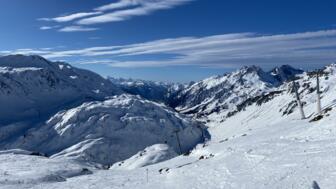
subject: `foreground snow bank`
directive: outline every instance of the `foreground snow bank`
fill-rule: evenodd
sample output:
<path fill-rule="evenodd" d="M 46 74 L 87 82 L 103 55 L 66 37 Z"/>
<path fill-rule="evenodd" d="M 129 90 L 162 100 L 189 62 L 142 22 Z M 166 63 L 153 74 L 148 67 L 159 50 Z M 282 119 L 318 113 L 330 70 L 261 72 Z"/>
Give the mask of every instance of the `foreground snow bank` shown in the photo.
<path fill-rule="evenodd" d="M 178 141 L 180 141 L 181 149 L 182 153 L 186 152 L 193 148 L 196 144 L 203 141 L 203 136 L 207 134 L 202 124 L 183 117 L 165 106 L 130 95 L 120 95 L 104 101 L 98 101 L 82 104 L 81 106 L 68 110 L 59 112 L 44 124 L 29 131 L 22 137 L 6 148 L 19 148 L 46 153 L 54 158 L 70 157 L 85 161 L 106 164 L 111 164 L 128 158 L 149 146 L 156 144 L 166 144 L 170 146 L 173 151 L 180 153 Z"/>
<path fill-rule="evenodd" d="M 39 156 L 25 155 L 29 151 L 14 150 L 16 151 L 0 151 L 0 188 L 29 188 L 37 184 L 45 183 L 60 182 L 64 182 L 68 178 L 91 174 L 94 169 L 89 166 L 85 166 L 84 164 L 80 164 L 74 161 L 68 160 L 57 160 Z"/>

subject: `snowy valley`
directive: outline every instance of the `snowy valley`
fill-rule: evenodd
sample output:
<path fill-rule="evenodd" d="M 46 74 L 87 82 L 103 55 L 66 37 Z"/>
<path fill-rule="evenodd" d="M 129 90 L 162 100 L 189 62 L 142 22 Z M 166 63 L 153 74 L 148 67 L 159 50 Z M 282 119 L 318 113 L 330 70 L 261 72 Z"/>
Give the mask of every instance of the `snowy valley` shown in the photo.
<path fill-rule="evenodd" d="M 185 85 L 125 79 L 104 78 L 92 72 L 76 68 L 64 62 L 52 62 L 38 56 L 9 55 L 0 58 L 0 188 L 161 188 L 256 188 L 311 188 L 315 187 L 336 189 L 336 64 L 332 64 L 322 69 L 320 76 L 320 84 L 322 112 L 318 114 L 316 88 L 316 74 L 287 66 L 278 67 L 267 72 L 256 66 L 246 66 L 234 72 L 208 78 L 201 81 Z M 306 119 L 301 119 L 297 101 L 293 87 L 293 80 L 297 83 L 298 93 L 301 100 Z"/>

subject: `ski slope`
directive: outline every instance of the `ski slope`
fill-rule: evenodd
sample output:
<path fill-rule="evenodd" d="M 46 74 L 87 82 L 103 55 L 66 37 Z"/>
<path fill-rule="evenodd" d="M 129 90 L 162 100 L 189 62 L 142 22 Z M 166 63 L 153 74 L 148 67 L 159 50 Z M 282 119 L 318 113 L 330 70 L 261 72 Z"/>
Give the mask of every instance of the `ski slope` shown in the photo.
<path fill-rule="evenodd" d="M 313 181 L 317 182 L 321 188 L 335 188 L 336 172 L 336 151 L 335 147 L 336 143 L 335 110 L 331 110 L 329 118 L 310 124 L 308 120 L 298 120 L 296 113 L 284 119 L 278 119 L 274 116 L 275 108 L 283 102 L 280 98 L 272 102 L 265 104 L 266 111 L 257 106 L 248 108 L 245 112 L 239 113 L 236 118 L 230 118 L 226 123 L 209 128 L 213 138 L 205 146 L 200 145 L 187 156 L 180 156 L 164 162 L 141 168 L 118 170 L 113 169 L 96 171 L 93 174 L 69 178 L 65 182 L 42 183 L 35 185 L 34 188 L 182 188 L 253 188 L 257 189 L 264 188 L 312 188 Z M 148 170 L 148 182 L 147 179 L 147 168 Z"/>

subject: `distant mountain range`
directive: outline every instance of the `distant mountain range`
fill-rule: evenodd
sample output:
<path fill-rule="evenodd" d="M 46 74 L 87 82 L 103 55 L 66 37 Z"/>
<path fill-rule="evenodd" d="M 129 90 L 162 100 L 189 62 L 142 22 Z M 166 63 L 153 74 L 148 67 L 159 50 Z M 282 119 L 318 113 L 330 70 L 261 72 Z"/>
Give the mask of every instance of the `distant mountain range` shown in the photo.
<path fill-rule="evenodd" d="M 275 90 L 278 87 L 284 83 L 294 78 L 298 74 L 303 74 L 302 70 L 294 68 L 288 65 L 284 65 L 280 67 L 277 67 L 268 72 L 263 71 L 260 67 L 254 66 L 246 66 L 234 72 L 225 74 L 220 76 L 214 76 L 189 85 L 175 84 L 167 84 L 167 83 L 127 79 L 118 79 L 110 78 L 111 81 L 117 86 L 128 93 L 141 96 L 144 98 L 164 103 L 169 106 L 184 114 L 191 115 L 197 118 L 205 118 L 212 113 L 225 112 L 229 113 L 235 110 L 237 105 L 252 97 L 259 96 Z"/>
<path fill-rule="evenodd" d="M 4 149 L 19 148 L 32 151 L 37 151 L 53 157 L 69 157 L 95 163 L 109 164 L 126 159 L 147 147 L 160 143 L 168 144 L 177 154 L 186 152 L 194 147 L 198 143 L 210 138 L 204 125 L 198 122 L 209 123 L 222 122 L 255 103 L 262 104 L 285 92 L 292 79 L 299 79 L 310 74 L 286 65 L 275 68 L 267 72 L 256 66 L 246 66 L 236 71 L 219 76 L 215 76 L 187 85 L 139 80 L 110 78 L 106 79 L 92 72 L 76 68 L 66 63 L 49 61 L 39 56 L 10 55 L 0 58 L 0 137 L 1 141 L 0 148 Z M 295 106 L 295 100 L 289 99 L 287 107 L 278 110 L 284 114 L 290 114 Z M 181 150 L 176 140 L 175 131 L 179 133 L 183 145 Z M 304 90 L 314 90 L 310 84 L 301 84 Z M 334 69 L 335 64 L 324 69 Z"/>

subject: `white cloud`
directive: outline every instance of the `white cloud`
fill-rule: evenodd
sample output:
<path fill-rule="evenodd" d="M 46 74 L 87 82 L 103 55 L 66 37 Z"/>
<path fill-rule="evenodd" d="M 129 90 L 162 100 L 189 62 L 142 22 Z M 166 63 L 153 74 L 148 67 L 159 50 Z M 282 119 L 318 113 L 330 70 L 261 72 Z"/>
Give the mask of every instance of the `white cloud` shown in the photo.
<path fill-rule="evenodd" d="M 140 6 L 133 7 L 127 8 L 129 9 L 118 10 L 110 13 L 106 13 L 102 15 L 86 18 L 82 19 L 77 22 L 77 24 L 81 24 L 86 25 L 102 23 L 111 22 L 123 21 L 124 20 L 132 18 L 130 17 L 146 15 L 158 10 L 169 9 L 182 4 L 192 1 L 193 0 L 137 0 L 139 1 L 133 0 L 135 1 L 121 1 L 118 5 L 116 4 L 111 4 L 103 6 L 99 8 L 96 9 L 101 10 L 107 10 L 114 9 L 119 6 L 119 7 L 122 5 L 126 6 L 133 5 L 138 5 Z"/>
<path fill-rule="evenodd" d="M 40 30 L 49 30 L 61 27 L 58 25 L 55 26 L 42 26 L 41 25 Z"/>
<path fill-rule="evenodd" d="M 328 63 L 336 61 L 336 30 L 324 30 L 319 31 L 288 34 L 268 35 L 264 35 L 249 33 L 240 33 L 219 35 L 200 37 L 185 37 L 157 40 L 141 43 L 117 46 L 104 46 L 62 51 L 44 51 L 39 48 L 40 54 L 48 58 L 56 59 L 69 57 L 84 60 L 80 63 L 103 64 L 107 64 L 117 67 L 151 67 L 185 65 L 194 65 L 202 67 L 226 67 L 239 66 L 243 64 L 285 64 L 298 63 L 302 64 L 323 63 Z M 143 57 L 151 57 L 149 60 Z"/>
<path fill-rule="evenodd" d="M 101 12 L 83 12 L 79 13 L 76 13 L 68 15 L 56 17 L 54 18 L 40 18 L 37 20 L 44 21 L 50 21 L 61 22 L 59 23 L 63 22 L 66 22 L 73 21 L 73 20 L 86 17 L 91 16 L 97 15 L 103 13 Z"/>
<path fill-rule="evenodd" d="M 179 5 L 181 5 L 194 0 L 118 0 L 120 1 L 101 6 L 93 9 L 92 11 L 75 13 L 63 16 L 59 16 L 54 18 L 39 18 L 38 21 L 52 21 L 60 23 L 67 22 L 71 22 L 77 19 L 80 19 L 75 24 L 84 25 L 88 25 L 101 23 L 121 21 L 124 20 L 129 19 L 135 16 L 147 15 L 153 12 L 158 10 L 169 9 Z"/>
<path fill-rule="evenodd" d="M 93 28 L 78 26 L 69 26 L 62 28 L 57 31 L 64 32 L 85 32 L 98 30 L 98 28 Z"/>
<path fill-rule="evenodd" d="M 4 51 L 0 51 L 0 55 L 18 54 L 32 55 L 36 55 L 37 54 L 42 56 L 46 56 L 50 53 L 52 53 L 52 48 L 46 48 L 34 49 L 27 48 L 23 49 L 18 49 L 11 51 L 8 50 Z"/>
<path fill-rule="evenodd" d="M 139 5 L 141 1 L 137 0 L 121 0 L 118 2 L 112 3 L 98 7 L 93 10 L 100 11 L 106 11 L 111 10 L 124 8 L 126 7 Z"/>
<path fill-rule="evenodd" d="M 49 30 L 53 28 L 54 27 L 48 26 L 43 26 L 39 28 L 41 29 L 39 30 Z"/>

